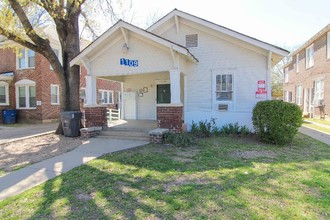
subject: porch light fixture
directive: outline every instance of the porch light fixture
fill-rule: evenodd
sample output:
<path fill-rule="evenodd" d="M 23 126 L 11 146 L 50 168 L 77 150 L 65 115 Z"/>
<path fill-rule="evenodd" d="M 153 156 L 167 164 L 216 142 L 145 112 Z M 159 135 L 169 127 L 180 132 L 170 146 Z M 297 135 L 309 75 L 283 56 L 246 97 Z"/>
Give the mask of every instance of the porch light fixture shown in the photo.
<path fill-rule="evenodd" d="M 122 52 L 124 53 L 128 52 L 129 48 L 127 44 L 125 42 L 122 47 Z"/>

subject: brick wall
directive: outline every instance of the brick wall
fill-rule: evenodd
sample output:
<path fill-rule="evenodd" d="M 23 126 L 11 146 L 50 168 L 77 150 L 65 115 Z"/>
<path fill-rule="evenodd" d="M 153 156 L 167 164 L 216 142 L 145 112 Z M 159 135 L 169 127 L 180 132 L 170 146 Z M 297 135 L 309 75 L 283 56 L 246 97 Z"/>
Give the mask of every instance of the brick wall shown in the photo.
<path fill-rule="evenodd" d="M 98 78 L 96 84 L 97 88 L 97 92 L 99 90 L 110 90 L 114 92 L 113 94 L 114 104 L 110 104 L 106 106 L 109 108 L 114 108 L 118 107 L 115 105 L 118 104 L 116 101 L 118 98 L 118 93 L 116 93 L 121 91 L 121 83 L 119 82 L 113 81 L 111 80 Z M 81 67 L 81 71 L 80 78 L 81 76 L 80 83 L 80 88 L 85 88 L 86 86 L 85 76 L 87 75 L 87 72 L 85 68 L 83 67 Z"/>
<path fill-rule="evenodd" d="M 105 107 L 86 107 L 88 108 L 84 108 L 84 125 L 86 128 L 91 127 L 106 127 L 107 125 L 107 108 Z"/>
<path fill-rule="evenodd" d="M 303 91 L 302 98 L 302 102 L 301 109 L 304 110 L 304 98 L 305 88 L 312 88 L 314 91 L 314 80 L 324 80 L 324 100 L 326 105 L 325 108 L 325 112 L 330 115 L 330 59 L 327 59 L 327 50 L 326 43 L 327 45 L 326 33 L 314 41 L 314 65 L 306 70 L 306 48 L 302 49 L 299 53 L 299 73 L 296 72 L 296 55 L 294 55 L 291 63 L 287 65 L 289 72 L 289 82 L 284 84 L 284 91 L 288 91 L 292 92 L 293 102 L 296 102 L 296 85 L 302 85 Z M 319 116 L 319 109 L 315 108 L 314 114 Z"/>
<path fill-rule="evenodd" d="M 183 115 L 183 107 L 171 107 L 173 106 L 159 107 L 158 105 L 157 110 L 157 119 L 158 123 L 157 127 L 160 128 L 167 128 L 172 132 L 180 132 L 182 131 Z"/>

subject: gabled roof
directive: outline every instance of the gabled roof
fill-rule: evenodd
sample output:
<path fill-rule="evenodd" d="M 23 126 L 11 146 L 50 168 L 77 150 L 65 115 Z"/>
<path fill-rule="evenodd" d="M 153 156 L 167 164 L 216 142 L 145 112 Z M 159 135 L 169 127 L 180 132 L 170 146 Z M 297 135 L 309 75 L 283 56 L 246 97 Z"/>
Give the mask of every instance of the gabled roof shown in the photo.
<path fill-rule="evenodd" d="M 289 52 L 289 51 L 274 45 L 265 42 L 252 37 L 246 35 L 233 30 L 217 24 L 201 18 L 182 11 L 177 9 L 175 9 L 169 13 L 148 28 L 147 30 L 152 32 L 165 23 L 176 16 L 178 16 L 196 23 L 207 27 L 220 32 L 227 35 L 243 41 L 253 45 L 259 47 L 268 51 L 271 51 L 278 54 L 282 56 L 286 56 Z"/>
<path fill-rule="evenodd" d="M 322 29 L 311 38 L 295 50 L 289 54 L 289 56 L 293 56 L 302 50 L 309 46 L 320 37 L 324 34 L 330 31 L 330 23 Z"/>
<path fill-rule="evenodd" d="M 71 66 L 78 64 L 80 58 L 83 57 L 92 51 L 97 47 L 101 45 L 105 40 L 121 28 L 128 30 L 146 38 L 147 39 L 155 42 L 159 44 L 170 48 L 188 57 L 195 62 L 198 62 L 197 58 L 185 47 L 181 45 L 169 40 L 159 36 L 146 30 L 140 28 L 124 21 L 123 20 L 119 20 L 118 22 L 111 27 L 99 37 L 92 43 L 77 55 L 70 63 Z"/>

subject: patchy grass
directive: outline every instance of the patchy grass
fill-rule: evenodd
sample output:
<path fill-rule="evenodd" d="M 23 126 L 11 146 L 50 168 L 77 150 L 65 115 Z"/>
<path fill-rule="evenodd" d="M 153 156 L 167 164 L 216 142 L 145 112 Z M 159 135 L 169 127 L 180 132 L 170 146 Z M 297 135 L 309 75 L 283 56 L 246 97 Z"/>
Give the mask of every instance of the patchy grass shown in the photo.
<path fill-rule="evenodd" d="M 233 136 L 203 139 L 195 146 L 190 148 L 174 148 L 163 145 L 148 145 L 134 149 L 104 156 L 45 183 L 22 194 L 0 202 L 0 219 L 328 219 L 330 215 L 330 147 L 303 135 L 298 134 L 290 146 L 281 147 L 259 143 L 254 137 L 240 138 Z"/>
<path fill-rule="evenodd" d="M 315 119 L 303 119 L 308 122 L 308 121 L 313 122 L 314 122 L 328 126 L 330 126 L 330 121 L 328 120 L 317 119 L 313 118 Z"/>
<path fill-rule="evenodd" d="M 304 121 L 303 126 L 307 127 L 320 131 L 330 134 L 330 125 L 329 127 L 321 126 L 319 125 L 306 122 L 305 123 Z"/>

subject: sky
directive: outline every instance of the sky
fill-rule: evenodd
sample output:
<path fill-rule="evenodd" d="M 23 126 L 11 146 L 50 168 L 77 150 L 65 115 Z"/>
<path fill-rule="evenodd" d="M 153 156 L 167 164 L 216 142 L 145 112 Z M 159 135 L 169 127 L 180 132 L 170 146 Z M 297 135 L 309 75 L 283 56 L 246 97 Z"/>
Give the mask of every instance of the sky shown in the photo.
<path fill-rule="evenodd" d="M 150 17 L 155 14 L 159 18 L 176 8 L 207 20 L 269 43 L 291 50 L 295 49 L 309 39 L 328 24 L 330 23 L 330 0 L 234 0 L 204 0 L 200 1 L 194 0 L 132 0 L 131 17 L 131 22 L 136 25 L 145 28 L 150 21 Z"/>

